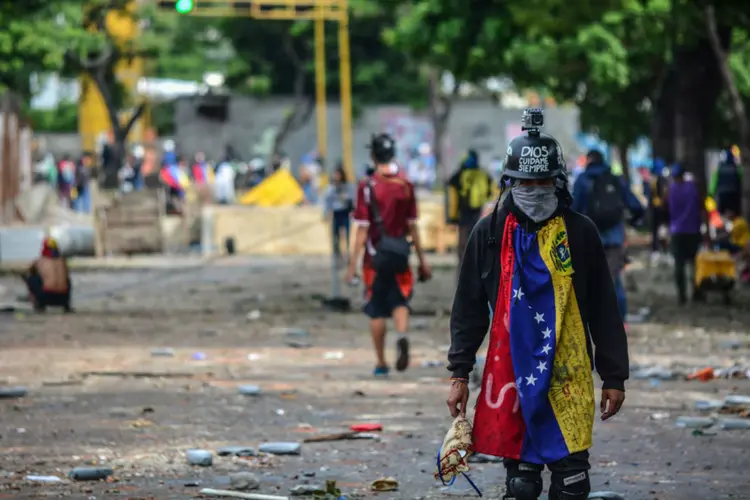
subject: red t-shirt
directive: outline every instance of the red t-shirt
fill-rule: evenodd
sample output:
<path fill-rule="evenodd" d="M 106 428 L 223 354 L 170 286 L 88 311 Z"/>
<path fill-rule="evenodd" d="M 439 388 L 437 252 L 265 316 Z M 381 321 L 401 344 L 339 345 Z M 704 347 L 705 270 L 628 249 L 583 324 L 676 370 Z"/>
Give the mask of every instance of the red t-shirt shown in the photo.
<path fill-rule="evenodd" d="M 384 175 L 376 172 L 370 179 L 369 183 L 374 191 L 375 199 L 385 230 L 389 236 L 398 237 L 407 235 L 409 224 L 417 220 L 417 207 L 413 184 L 399 175 Z M 373 218 L 370 208 L 370 188 L 366 179 L 359 183 L 356 205 L 353 217 L 357 224 L 368 227 L 368 236 L 364 258 L 365 265 L 369 262 L 375 251 L 375 247 L 381 236 L 379 229 Z"/>

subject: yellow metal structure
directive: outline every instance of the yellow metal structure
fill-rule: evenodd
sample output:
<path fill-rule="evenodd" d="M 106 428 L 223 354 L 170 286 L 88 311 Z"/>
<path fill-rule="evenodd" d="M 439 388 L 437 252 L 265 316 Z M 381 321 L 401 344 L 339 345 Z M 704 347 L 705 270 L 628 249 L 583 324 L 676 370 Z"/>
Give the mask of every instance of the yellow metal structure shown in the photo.
<path fill-rule="evenodd" d="M 305 198 L 304 193 L 299 184 L 290 172 L 283 168 L 278 170 L 254 188 L 239 199 L 239 203 L 243 205 L 251 205 L 265 207 L 294 206 L 303 202 Z"/>
<path fill-rule="evenodd" d="M 95 83 L 86 75 L 80 76 L 81 90 L 79 101 L 79 133 L 82 142 L 81 146 L 84 151 L 92 151 L 96 149 L 97 141 L 102 134 L 108 134 L 111 130 L 111 122 L 103 99 Z M 118 12 L 112 11 L 107 15 L 106 24 L 106 29 L 118 43 L 125 44 L 133 40 L 138 36 L 139 28 L 133 15 L 126 12 Z M 116 76 L 127 92 L 129 100 L 134 100 L 138 82 L 143 75 L 144 67 L 144 62 L 142 58 L 135 58 L 129 61 L 123 60 L 118 63 L 115 69 Z M 130 140 L 141 141 L 147 124 L 144 116 L 142 117 L 135 125 L 129 136 Z M 121 119 L 124 124 L 130 117 L 130 113 L 122 113 Z M 127 8 L 131 10 L 135 8 L 136 2 L 132 1 Z"/>
<path fill-rule="evenodd" d="M 317 138 L 319 155 L 326 161 L 328 161 L 327 148 L 327 122 L 326 83 L 325 46 L 325 21 L 322 17 L 315 20 L 314 44 L 315 48 L 315 66 L 316 100 Z M 315 8 L 322 10 L 322 7 Z"/>
<path fill-rule="evenodd" d="M 318 149 L 321 155 L 327 159 L 327 153 L 325 85 L 325 50 L 324 21 L 332 21 L 338 23 L 339 56 L 340 66 L 340 88 L 342 132 L 343 163 L 348 177 L 353 178 L 351 78 L 348 0 L 195 0 L 195 7 L 186 15 L 206 17 L 250 17 L 261 20 L 310 20 L 315 22 L 316 103 L 318 135 Z"/>

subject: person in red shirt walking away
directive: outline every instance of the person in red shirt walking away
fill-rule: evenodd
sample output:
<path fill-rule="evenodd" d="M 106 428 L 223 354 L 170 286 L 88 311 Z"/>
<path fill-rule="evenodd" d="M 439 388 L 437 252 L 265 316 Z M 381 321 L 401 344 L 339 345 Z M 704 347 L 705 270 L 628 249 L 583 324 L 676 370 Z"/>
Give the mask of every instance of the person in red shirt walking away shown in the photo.
<path fill-rule="evenodd" d="M 388 134 L 374 135 L 370 145 L 372 160 L 375 166 L 374 173 L 359 183 L 354 219 L 358 227 L 347 275 L 347 281 L 351 283 L 355 279 L 359 257 L 364 252 L 362 271 L 366 302 L 364 312 L 370 319 L 371 331 L 376 354 L 375 376 L 387 376 L 390 370 L 385 358 L 386 318 L 392 317 L 397 334 L 397 349 L 396 370 L 405 371 L 409 364 L 409 341 L 407 337 L 409 322 L 409 301 L 413 292 L 414 276 L 409 266 L 409 256 L 412 244 L 419 261 L 419 279 L 424 282 L 432 276 L 425 259 L 417 228 L 417 209 L 414 186 L 400 175 L 395 164 L 396 143 Z"/>

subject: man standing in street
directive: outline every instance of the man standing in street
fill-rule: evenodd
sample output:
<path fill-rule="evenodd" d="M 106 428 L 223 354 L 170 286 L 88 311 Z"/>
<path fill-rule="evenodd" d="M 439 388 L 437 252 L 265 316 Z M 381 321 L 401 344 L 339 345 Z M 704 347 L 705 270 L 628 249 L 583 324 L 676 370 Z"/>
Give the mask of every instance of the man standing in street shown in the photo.
<path fill-rule="evenodd" d="M 459 168 L 450 178 L 447 185 L 448 222 L 458 226 L 458 253 L 459 267 L 471 231 L 480 218 L 484 207 L 492 197 L 494 193 L 492 180 L 489 174 L 480 167 L 478 155 L 475 150 L 469 150 Z"/>
<path fill-rule="evenodd" d="M 524 118 L 528 135 L 515 138 L 509 145 L 503 176 L 511 180 L 510 192 L 501 198 L 491 216 L 483 218 L 474 229 L 467 245 L 451 315 L 451 345 L 448 358 L 453 377 L 448 403 L 451 416 L 465 415 L 469 398 L 468 377 L 489 328 L 490 342 L 474 419 L 473 451 L 503 458 L 507 474 L 505 499 L 536 500 L 544 489 L 541 474 L 546 464 L 552 473 L 548 500 L 585 500 L 590 492 L 589 459 L 595 410 L 592 366 L 603 380 L 600 407 L 603 421 L 617 414 L 625 399 L 624 384 L 629 375 L 627 340 L 605 254 L 597 229 L 589 219 L 571 209 L 562 151 L 556 140 L 539 132 L 543 121 L 540 110 L 529 110 Z"/>
<path fill-rule="evenodd" d="M 625 320 L 627 313 L 627 297 L 621 274 L 625 265 L 625 252 L 626 232 L 625 219 L 626 211 L 630 212 L 631 224 L 635 225 L 642 220 L 645 210 L 626 182 L 612 173 L 601 152 L 593 150 L 588 153 L 586 170 L 581 174 L 574 184 L 572 209 L 590 218 L 595 224 L 601 236 L 610 270 L 614 281 L 621 317 Z"/>
<path fill-rule="evenodd" d="M 358 226 L 346 280 L 351 283 L 355 278 L 359 256 L 364 252 L 362 276 L 365 286 L 366 304 L 363 311 L 369 317 L 376 357 L 375 376 L 386 376 L 390 372 L 385 357 L 386 319 L 392 317 L 397 335 L 396 370 L 405 371 L 409 364 L 409 341 L 407 337 L 409 322 L 409 301 L 413 292 L 414 277 L 409 267 L 410 239 L 419 260 L 419 278 L 424 281 L 430 278 L 431 273 L 425 259 L 417 228 L 417 207 L 413 185 L 398 174 L 398 167 L 394 162 L 396 147 L 394 140 L 387 134 L 373 136 L 370 146 L 372 160 L 375 166 L 375 172 L 359 184 L 353 219 Z"/>

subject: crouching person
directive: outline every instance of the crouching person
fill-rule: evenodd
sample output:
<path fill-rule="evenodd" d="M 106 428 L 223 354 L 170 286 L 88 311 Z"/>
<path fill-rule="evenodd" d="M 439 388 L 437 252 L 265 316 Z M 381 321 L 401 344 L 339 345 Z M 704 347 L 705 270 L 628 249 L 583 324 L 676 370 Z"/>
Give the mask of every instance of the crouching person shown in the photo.
<path fill-rule="evenodd" d="M 34 261 L 23 277 L 29 292 L 29 297 L 36 311 L 43 312 L 49 307 L 60 307 L 67 313 L 72 312 L 71 305 L 71 294 L 72 288 L 67 263 L 60 253 L 56 242 L 52 237 L 44 240 L 40 257 Z"/>

